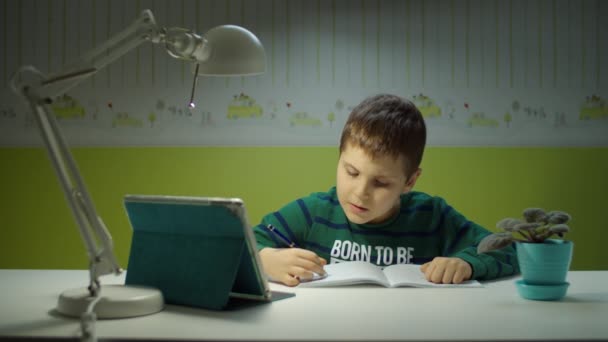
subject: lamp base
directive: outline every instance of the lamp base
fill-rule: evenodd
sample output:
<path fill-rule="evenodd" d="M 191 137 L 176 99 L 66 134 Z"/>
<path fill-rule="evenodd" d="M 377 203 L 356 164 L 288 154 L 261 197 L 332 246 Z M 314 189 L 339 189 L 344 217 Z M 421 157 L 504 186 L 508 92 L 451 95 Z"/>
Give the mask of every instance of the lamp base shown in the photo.
<path fill-rule="evenodd" d="M 99 319 L 109 319 L 133 317 L 147 315 L 159 312 L 163 309 L 164 301 L 161 291 L 153 288 L 136 286 L 114 285 L 102 285 L 100 292 L 101 299 L 95 305 L 93 311 Z M 80 317 L 87 309 L 89 305 L 94 299 L 90 294 L 87 287 L 65 290 L 60 296 L 58 300 L 57 311 L 62 314 L 74 317 Z"/>

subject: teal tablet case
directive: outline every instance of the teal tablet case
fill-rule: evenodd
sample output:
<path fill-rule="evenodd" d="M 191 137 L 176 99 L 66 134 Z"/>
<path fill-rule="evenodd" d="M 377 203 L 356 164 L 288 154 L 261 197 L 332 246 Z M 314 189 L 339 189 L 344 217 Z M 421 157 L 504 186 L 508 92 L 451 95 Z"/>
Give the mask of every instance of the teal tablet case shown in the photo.
<path fill-rule="evenodd" d="M 125 207 L 133 229 L 133 235 L 126 277 L 126 284 L 151 286 L 161 290 L 166 303 L 213 309 L 222 309 L 226 307 L 232 294 L 243 294 L 258 299 L 269 299 L 269 292 L 264 287 L 265 282 L 255 258 L 255 248 L 247 238 L 245 229 L 249 229 L 244 220 L 244 208 L 242 201 L 233 199 L 218 199 L 182 197 L 164 197 L 128 195 L 125 199 Z"/>

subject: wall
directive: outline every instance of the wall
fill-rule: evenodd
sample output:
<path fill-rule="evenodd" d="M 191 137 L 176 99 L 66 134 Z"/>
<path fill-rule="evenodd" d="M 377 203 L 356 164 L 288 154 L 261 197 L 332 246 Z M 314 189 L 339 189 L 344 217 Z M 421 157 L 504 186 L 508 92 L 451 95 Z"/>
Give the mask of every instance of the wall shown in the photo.
<path fill-rule="evenodd" d="M 257 33 L 267 50 L 267 73 L 256 77 L 201 78 L 196 93 L 197 106 L 193 111 L 186 107 L 192 81 L 191 66 L 169 57 L 160 46 L 141 46 L 65 94 L 57 94 L 53 111 L 71 146 L 100 213 L 112 233 L 122 265 L 126 265 L 131 233 L 120 200 L 125 193 L 147 193 L 243 197 L 252 222 L 288 201 L 311 192 L 325 190 L 333 184 L 336 158 L 335 144 L 350 108 L 371 93 L 390 92 L 412 99 L 424 113 L 429 129 L 429 144 L 418 189 L 443 196 L 467 216 L 490 228 L 503 216 L 518 216 L 525 207 L 533 206 L 570 211 L 573 216 L 571 239 L 576 242 L 574 269 L 608 268 L 608 260 L 601 253 L 606 234 L 602 204 L 607 187 L 608 147 L 608 44 L 607 2 L 567 0 L 539 1 L 425 0 L 288 0 L 142 0 L 132 1 L 110 0 L 0 0 L 0 190 L 0 268 L 86 268 L 82 244 L 39 138 L 31 113 L 8 88 L 9 77 L 22 65 L 32 64 L 45 73 L 56 71 L 127 26 L 145 8 L 152 9 L 159 25 L 191 28 L 201 33 L 219 24 L 238 23 Z M 247 107 L 245 117 L 230 118 L 235 105 Z"/>
<path fill-rule="evenodd" d="M 246 203 L 251 224 L 258 222 L 263 215 L 277 209 L 288 201 L 315 191 L 324 191 L 334 184 L 337 153 L 334 147 L 176 148 L 77 148 L 74 152 L 99 213 L 113 235 L 120 264 L 126 267 L 132 230 L 122 207 L 122 195 L 127 194 L 159 194 L 242 197 Z M 471 219 L 491 229 L 498 220 L 506 216 L 518 217 L 524 208 L 533 206 L 568 211 L 573 217 L 569 238 L 576 243 L 572 269 L 608 269 L 604 243 L 608 240 L 605 216 L 605 192 L 608 187 L 608 148 L 467 148 L 433 147 L 428 149 L 423 162 L 423 173 L 416 189 L 446 198 L 451 205 Z M 37 148 L 1 148 L 0 155 L 3 165 L 0 169 L 0 186 L 3 195 L 0 199 L 0 268 L 86 268 L 86 255 L 75 225 L 44 151 Z"/>

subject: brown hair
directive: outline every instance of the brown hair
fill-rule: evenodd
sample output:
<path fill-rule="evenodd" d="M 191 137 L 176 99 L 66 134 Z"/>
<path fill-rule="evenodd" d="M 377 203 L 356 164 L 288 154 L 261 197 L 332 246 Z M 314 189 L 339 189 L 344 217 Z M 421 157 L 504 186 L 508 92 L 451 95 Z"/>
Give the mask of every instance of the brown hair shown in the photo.
<path fill-rule="evenodd" d="M 404 169 L 408 178 L 417 170 L 421 162 L 426 141 L 426 127 L 422 115 L 413 103 L 398 96 L 387 94 L 381 94 L 367 98 L 353 109 L 344 127 L 340 141 L 340 152 L 341 154 L 349 143 L 361 148 L 373 157 L 380 155 L 388 155 L 397 158 L 402 154 L 405 162 Z"/>

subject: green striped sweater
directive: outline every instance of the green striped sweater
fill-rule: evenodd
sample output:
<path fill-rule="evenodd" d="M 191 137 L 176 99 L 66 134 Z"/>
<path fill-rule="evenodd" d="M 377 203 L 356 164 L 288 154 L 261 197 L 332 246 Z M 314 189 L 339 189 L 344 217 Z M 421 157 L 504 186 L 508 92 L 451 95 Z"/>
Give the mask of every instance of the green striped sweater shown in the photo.
<path fill-rule="evenodd" d="M 313 251 L 330 262 L 364 260 L 380 266 L 402 263 L 423 264 L 438 256 L 457 257 L 466 261 L 472 266 L 474 279 L 486 280 L 515 274 L 519 272 L 514 247 L 510 246 L 498 251 L 477 255 L 476 247 L 480 240 L 491 232 L 469 220 L 450 206 L 441 197 L 434 197 L 421 192 L 412 192 L 402 195 L 400 213 L 391 219 L 381 224 L 366 224 L 360 225 L 349 222 L 337 198 L 335 186 L 327 192 L 314 193 L 307 197 L 301 198 L 288 204 L 279 210 L 265 216 L 260 224 L 254 227 L 258 250 L 267 247 L 277 248 L 286 247 L 283 242 L 267 230 L 267 225 L 272 224 L 299 247 Z"/>

